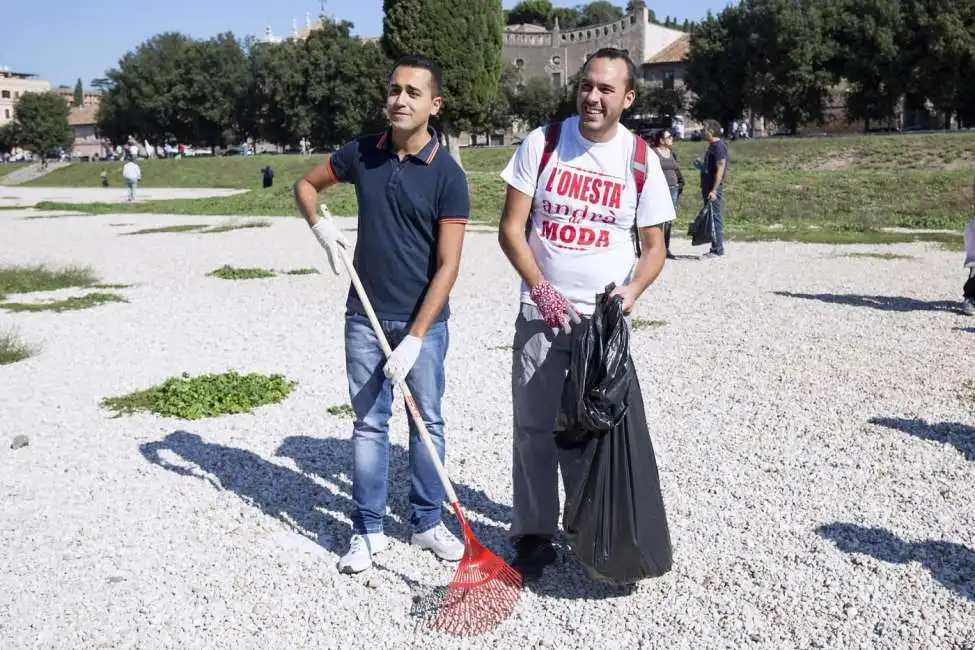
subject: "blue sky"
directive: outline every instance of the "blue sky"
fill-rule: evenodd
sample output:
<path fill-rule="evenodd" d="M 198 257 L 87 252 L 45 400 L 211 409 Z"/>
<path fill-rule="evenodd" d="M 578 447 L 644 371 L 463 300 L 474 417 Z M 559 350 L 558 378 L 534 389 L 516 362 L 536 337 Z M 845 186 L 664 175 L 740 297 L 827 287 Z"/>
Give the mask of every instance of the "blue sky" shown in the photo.
<path fill-rule="evenodd" d="M 0 63 L 15 71 L 34 73 L 56 85 L 73 85 L 80 76 L 86 86 L 93 77 L 102 76 L 105 69 L 115 66 L 119 58 L 153 35 L 165 31 L 180 31 L 194 37 L 203 38 L 230 30 L 239 37 L 261 34 L 269 24 L 276 35 L 286 35 L 291 32 L 293 18 L 298 20 L 299 29 L 303 28 L 307 11 L 315 20 L 320 10 L 320 2 L 313 0 L 168 0 L 164 2 L 123 2 L 108 0 L 0 0 Z M 382 29 L 382 0 L 329 0 L 324 7 L 332 17 L 353 21 L 357 35 L 379 35 Z M 682 20 L 703 18 L 708 8 L 718 11 L 727 4 L 727 0 L 651 0 L 648 4 L 661 20 L 668 14 Z M 556 6 L 575 6 L 583 0 L 554 0 Z M 503 0 L 506 8 L 514 6 L 518 0 Z M 616 5 L 625 6 L 625 0 L 617 0 Z"/>

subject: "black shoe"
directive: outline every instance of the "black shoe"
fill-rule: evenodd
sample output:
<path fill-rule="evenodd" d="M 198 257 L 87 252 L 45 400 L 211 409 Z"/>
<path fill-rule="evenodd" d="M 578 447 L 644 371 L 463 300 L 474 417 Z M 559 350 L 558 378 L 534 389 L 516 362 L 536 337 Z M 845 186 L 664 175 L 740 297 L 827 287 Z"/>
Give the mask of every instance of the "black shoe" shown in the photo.
<path fill-rule="evenodd" d="M 516 556 L 511 564 L 512 568 L 520 574 L 524 582 L 536 580 L 542 576 L 545 567 L 554 563 L 557 558 L 557 552 L 550 540 L 539 536 L 527 535 L 520 538 L 515 544 Z"/>

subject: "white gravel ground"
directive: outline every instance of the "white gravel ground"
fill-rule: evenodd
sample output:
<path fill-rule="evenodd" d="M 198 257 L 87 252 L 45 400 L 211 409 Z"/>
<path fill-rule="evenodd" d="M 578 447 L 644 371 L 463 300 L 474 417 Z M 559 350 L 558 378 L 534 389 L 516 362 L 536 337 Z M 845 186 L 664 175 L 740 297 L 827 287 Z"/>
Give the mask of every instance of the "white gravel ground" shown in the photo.
<path fill-rule="evenodd" d="M 136 221 L 140 227 L 224 219 L 116 215 L 23 221 L 21 212 L 0 211 L 0 263 L 92 264 L 106 283 L 136 283 L 120 292 L 131 301 L 77 312 L 0 314 L 0 331 L 13 327 L 41 352 L 0 372 L 0 648 L 377 648 L 381 647 L 820 648 L 975 649 L 975 412 L 957 397 L 965 381 L 975 379 L 975 320 L 954 312 L 963 282 L 960 254 L 925 245 L 833 247 L 782 243 L 728 244 L 729 258 L 718 262 L 672 261 L 637 308 L 637 316 L 667 323 L 632 336 L 676 550 L 674 571 L 627 594 L 591 584 L 568 556 L 536 586 L 525 590 L 513 617 L 488 636 L 462 642 L 417 626 L 410 597 L 450 581 L 454 568 L 408 547 L 405 409 L 394 411 L 390 532 L 394 541 L 376 569 L 356 577 L 337 575 L 334 564 L 349 538 L 350 423 L 324 410 L 348 401 L 341 337 L 346 279 L 332 276 L 319 247 L 300 220 L 275 220 L 272 227 L 211 235 L 169 234 L 119 238 Z M 491 233 L 471 232 L 454 298 L 447 398 L 448 467 L 482 542 L 504 554 L 510 502 L 510 345 L 517 299 L 516 280 Z M 113 419 L 97 405 L 101 398 L 151 386 L 176 374 L 229 370 L 285 373 L 300 384 L 286 402 L 246 415 L 188 422 L 145 415 Z M 317 266 L 324 274 L 234 282 L 204 276 L 225 263 L 281 269 Z M 915 256 L 907 261 L 844 257 L 850 251 L 890 250 Z M 29 435 L 29 447 L 9 449 L 17 434 Z M 677 253 L 700 253 L 678 239 Z"/>
<path fill-rule="evenodd" d="M 0 207 L 21 207 L 32 206 L 42 201 L 74 203 L 123 203 L 127 201 L 127 188 L 122 181 L 116 181 L 113 187 L 70 188 L 50 187 L 0 186 Z M 158 188 L 138 187 L 137 192 L 137 202 L 172 199 L 218 197 L 235 195 L 247 191 L 238 189 L 214 188 Z"/>

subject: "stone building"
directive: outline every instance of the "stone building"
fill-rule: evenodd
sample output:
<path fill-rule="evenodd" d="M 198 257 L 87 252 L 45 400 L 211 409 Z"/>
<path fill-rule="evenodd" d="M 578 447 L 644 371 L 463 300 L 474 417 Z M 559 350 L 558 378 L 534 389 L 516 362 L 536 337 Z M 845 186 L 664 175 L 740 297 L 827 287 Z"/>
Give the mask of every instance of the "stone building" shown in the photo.
<path fill-rule="evenodd" d="M 536 25 L 510 25 L 505 29 L 503 56 L 505 62 L 512 63 L 521 70 L 524 78 L 547 77 L 558 87 L 566 85 L 581 68 L 588 56 L 603 47 L 612 47 L 624 50 L 639 68 L 642 79 L 648 80 L 652 70 L 648 65 L 653 57 L 681 39 L 687 40 L 688 36 L 685 32 L 669 28 L 650 22 L 648 10 L 644 7 L 636 10 L 613 23 L 566 30 L 562 30 L 557 22 L 551 31 Z"/>
<path fill-rule="evenodd" d="M 82 106 L 96 106 L 100 105 L 102 97 L 102 91 L 97 89 L 83 89 L 82 95 L 83 99 Z M 68 103 L 73 106 L 74 100 L 74 86 L 59 85 L 55 91 Z"/>
<path fill-rule="evenodd" d="M 45 92 L 51 89 L 50 82 L 38 79 L 36 74 L 13 72 L 7 67 L 0 67 L 0 127 L 13 121 L 14 113 L 14 106 L 18 98 L 23 94 L 29 92 Z"/>

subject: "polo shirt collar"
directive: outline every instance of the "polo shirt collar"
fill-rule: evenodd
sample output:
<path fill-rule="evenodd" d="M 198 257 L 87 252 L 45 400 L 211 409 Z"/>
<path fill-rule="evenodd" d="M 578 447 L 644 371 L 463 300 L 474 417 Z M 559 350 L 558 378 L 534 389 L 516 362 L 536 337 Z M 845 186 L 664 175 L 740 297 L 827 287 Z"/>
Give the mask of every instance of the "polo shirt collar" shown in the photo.
<path fill-rule="evenodd" d="M 437 131 L 428 125 L 428 132 L 432 139 L 422 148 L 420 152 L 413 157 L 428 165 L 432 162 L 440 147 Z M 392 137 L 391 128 L 387 128 L 383 133 L 377 142 L 376 148 L 392 153 Z"/>

